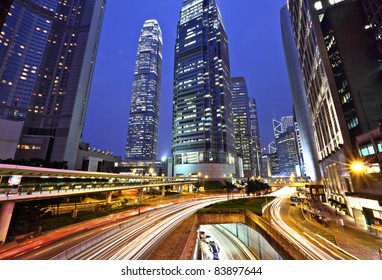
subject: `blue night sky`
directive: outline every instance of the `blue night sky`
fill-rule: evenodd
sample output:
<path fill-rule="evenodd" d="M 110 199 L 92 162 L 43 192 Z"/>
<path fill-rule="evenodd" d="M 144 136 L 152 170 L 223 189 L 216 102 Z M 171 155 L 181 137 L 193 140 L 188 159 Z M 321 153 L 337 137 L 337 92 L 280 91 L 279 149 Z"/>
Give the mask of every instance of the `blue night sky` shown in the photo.
<path fill-rule="evenodd" d="M 83 140 L 95 148 L 112 151 L 114 155 L 120 155 L 124 160 L 134 66 L 138 40 L 141 28 L 146 19 L 157 19 L 162 30 L 163 36 L 163 54 L 159 144 L 158 151 L 159 157 L 170 154 L 171 148 L 171 121 L 172 105 L 174 49 L 177 25 L 183 0 L 108 0 L 103 25 L 83 135 Z M 229 46 L 231 69 L 231 76 L 244 76 L 246 80 L 250 97 L 254 97 L 257 102 L 261 142 L 262 147 L 266 147 L 273 139 L 272 120 L 275 114 L 277 119 L 283 116 L 292 114 L 292 100 L 282 44 L 279 12 L 287 0 L 217 0 L 222 16 L 229 42 Z"/>

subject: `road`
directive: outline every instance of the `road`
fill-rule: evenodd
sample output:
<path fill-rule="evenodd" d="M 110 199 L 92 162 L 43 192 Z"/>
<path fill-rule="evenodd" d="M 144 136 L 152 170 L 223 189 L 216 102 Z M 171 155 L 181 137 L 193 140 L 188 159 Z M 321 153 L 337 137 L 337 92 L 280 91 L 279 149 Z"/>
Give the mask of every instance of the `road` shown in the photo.
<path fill-rule="evenodd" d="M 119 226 L 123 227 L 127 223 L 133 223 L 133 220 L 141 219 L 148 215 L 153 215 L 153 210 L 164 211 L 173 211 L 170 209 L 175 209 L 179 210 L 179 207 L 186 207 L 188 202 L 179 203 L 169 202 L 170 203 L 159 205 L 154 208 L 149 206 L 138 209 L 134 209 L 114 214 L 84 222 L 44 233 L 42 235 L 19 244 L 14 242 L 0 246 L 0 260 L 8 260 L 15 259 L 28 260 L 26 259 L 43 260 L 50 259 L 62 252 L 87 240 Z M 203 207 L 208 204 L 218 201 L 225 200 L 225 196 L 214 198 L 205 198 L 191 202 L 196 204 L 193 210 Z M 172 229 L 172 225 L 168 225 L 168 230 Z M 159 220 L 164 216 L 159 216 Z M 140 215 L 138 216 L 139 211 Z"/>
<path fill-rule="evenodd" d="M 219 225 L 200 225 L 200 231 L 205 231 L 206 235 L 210 236 L 207 241 L 209 242 L 212 240 L 217 244 L 220 250 L 219 255 L 219 260 L 257 260 L 258 258 L 238 239 L 232 234 Z M 212 259 L 209 246 L 205 241 L 200 241 L 201 250 L 203 255 L 208 259 Z"/>
<path fill-rule="evenodd" d="M 142 221 L 122 230 L 116 234 L 83 251 L 72 259 L 93 260 L 145 260 L 153 250 L 168 236 L 169 236 L 174 228 L 197 210 L 206 206 L 226 199 L 227 198 L 214 198 L 202 201 L 191 201 L 173 206 Z"/>
<path fill-rule="evenodd" d="M 290 202 L 289 199 L 290 195 L 294 193 L 294 188 L 289 188 L 287 187 L 280 190 L 276 199 L 275 198 L 270 206 L 269 217 L 271 221 L 271 225 L 277 229 L 280 232 L 305 255 L 307 259 L 318 260 L 351 260 L 358 259 L 319 235 L 309 231 L 307 228 L 297 223 L 294 217 L 299 214 L 300 209 L 295 206 L 290 206 Z"/>

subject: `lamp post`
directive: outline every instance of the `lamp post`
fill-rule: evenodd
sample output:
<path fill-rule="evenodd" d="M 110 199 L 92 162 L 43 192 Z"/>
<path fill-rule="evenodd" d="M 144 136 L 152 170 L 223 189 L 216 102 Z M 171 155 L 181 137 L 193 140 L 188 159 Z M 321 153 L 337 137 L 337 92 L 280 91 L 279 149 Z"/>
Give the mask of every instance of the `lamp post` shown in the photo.
<path fill-rule="evenodd" d="M 142 176 L 140 179 L 140 186 L 141 186 L 139 190 L 139 198 L 138 203 L 139 201 L 138 215 L 140 215 L 141 205 L 142 197 L 143 193 L 142 180 Z"/>

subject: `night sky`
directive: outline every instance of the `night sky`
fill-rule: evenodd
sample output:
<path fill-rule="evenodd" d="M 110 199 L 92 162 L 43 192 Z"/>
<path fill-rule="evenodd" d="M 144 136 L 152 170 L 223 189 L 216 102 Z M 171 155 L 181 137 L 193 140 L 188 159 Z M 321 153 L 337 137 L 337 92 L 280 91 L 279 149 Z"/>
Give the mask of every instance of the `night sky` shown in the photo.
<path fill-rule="evenodd" d="M 124 159 L 135 59 L 140 31 L 145 20 L 150 19 L 157 19 L 162 30 L 163 36 L 163 56 L 160 119 L 158 156 L 169 155 L 171 150 L 171 120 L 172 106 L 174 50 L 177 25 L 183 0 L 107 0 L 106 9 L 93 80 L 83 136 L 84 141 L 99 149 L 112 151 L 114 155 L 119 155 Z M 273 139 L 272 119 L 292 114 L 292 100 L 282 44 L 279 12 L 287 0 L 217 0 L 222 16 L 229 42 L 229 46 L 231 69 L 231 76 L 244 76 L 246 80 L 250 97 L 254 97 L 257 102 L 261 142 L 262 147 L 266 147 Z"/>

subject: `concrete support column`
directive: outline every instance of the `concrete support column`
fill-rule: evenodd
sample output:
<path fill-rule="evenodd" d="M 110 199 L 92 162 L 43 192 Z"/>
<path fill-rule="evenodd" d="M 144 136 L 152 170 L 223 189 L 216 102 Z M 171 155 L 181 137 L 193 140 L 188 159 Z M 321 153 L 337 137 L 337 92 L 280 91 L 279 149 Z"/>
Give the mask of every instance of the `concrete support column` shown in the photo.
<path fill-rule="evenodd" d="M 111 203 L 112 199 L 112 197 L 113 191 L 109 191 L 108 193 L 107 191 L 106 198 L 106 203 Z"/>
<path fill-rule="evenodd" d="M 14 203 L 8 202 L 10 203 L 4 203 L 1 205 L 0 212 L 0 244 L 4 243 L 6 239 L 13 211 L 15 203 Z"/>
<path fill-rule="evenodd" d="M 165 195 L 165 186 L 162 186 L 161 189 L 161 196 L 164 197 Z"/>

